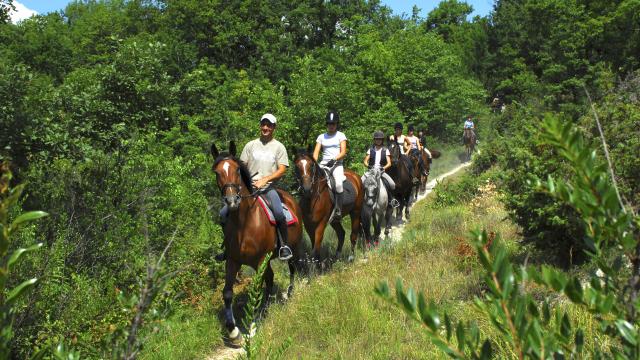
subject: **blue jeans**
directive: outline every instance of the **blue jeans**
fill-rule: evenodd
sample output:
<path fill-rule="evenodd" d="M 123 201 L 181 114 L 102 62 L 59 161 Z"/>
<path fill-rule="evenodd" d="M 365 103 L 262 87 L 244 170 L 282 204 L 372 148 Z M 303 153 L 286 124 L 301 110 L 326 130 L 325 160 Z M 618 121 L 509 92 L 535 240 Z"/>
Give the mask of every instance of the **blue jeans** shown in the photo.
<path fill-rule="evenodd" d="M 266 199 L 272 211 L 278 227 L 282 224 L 286 225 L 286 221 L 283 208 L 282 202 L 275 188 L 271 187 L 263 195 Z M 225 222 L 228 215 L 228 206 L 225 204 L 222 208 L 219 213 L 223 223 Z"/>

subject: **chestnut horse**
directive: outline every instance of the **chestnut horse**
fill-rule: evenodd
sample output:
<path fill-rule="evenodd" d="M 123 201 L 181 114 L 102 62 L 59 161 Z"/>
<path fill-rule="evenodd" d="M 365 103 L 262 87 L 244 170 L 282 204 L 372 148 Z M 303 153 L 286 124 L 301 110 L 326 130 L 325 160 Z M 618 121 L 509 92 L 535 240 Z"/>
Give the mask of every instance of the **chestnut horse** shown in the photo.
<path fill-rule="evenodd" d="M 467 161 L 471 161 L 471 156 L 474 150 L 476 143 L 476 138 L 475 131 L 472 129 L 464 129 L 463 142 L 465 146 Z"/>
<path fill-rule="evenodd" d="M 315 260 L 319 260 L 319 253 L 325 229 L 329 221 L 333 208 L 327 176 L 322 168 L 307 151 L 299 151 L 294 160 L 296 177 L 301 186 L 303 191 L 300 205 L 303 210 L 305 228 L 310 238 L 313 249 L 311 254 Z M 343 215 L 349 214 L 351 221 L 351 253 L 349 260 L 353 259 L 356 244 L 361 228 L 360 219 L 364 198 L 364 192 L 360 176 L 349 170 L 344 170 L 347 181 L 351 183 L 355 192 L 355 201 L 351 204 L 344 203 L 342 211 Z M 331 222 L 331 226 L 335 231 L 338 237 L 338 243 L 336 251 L 336 258 L 340 257 L 345 237 L 345 231 L 340 222 Z"/>
<path fill-rule="evenodd" d="M 276 227 L 272 225 L 257 201 L 258 191 L 254 191 L 250 174 L 246 166 L 236 156 L 236 148 L 234 142 L 230 142 L 229 153 L 220 154 L 213 143 L 211 147 L 211 153 L 215 160 L 212 168 L 216 175 L 217 183 L 224 201 L 229 211 L 224 227 L 224 239 L 226 250 L 225 284 L 223 291 L 225 324 L 232 342 L 237 345 L 241 340 L 241 335 L 236 325 L 232 310 L 233 286 L 238 272 L 243 264 L 257 269 L 267 254 L 276 250 Z M 288 262 L 290 273 L 290 283 L 288 289 L 290 295 L 293 289 L 295 270 L 294 266 L 297 255 L 296 249 L 302 241 L 301 209 L 291 195 L 281 190 L 277 190 L 283 202 L 300 221 L 288 227 L 288 243 L 294 255 Z M 267 295 L 273 294 L 274 273 L 269 263 L 264 273 Z"/>
<path fill-rule="evenodd" d="M 421 172 L 420 175 L 420 193 L 424 193 L 426 190 L 426 185 L 428 181 L 428 176 Z M 422 154 L 421 154 L 424 166 L 424 169 L 427 174 L 431 173 L 430 172 L 430 167 L 431 165 L 428 160 L 429 160 L 427 155 L 425 151 L 422 151 Z M 430 150 L 433 159 L 437 159 L 441 156 L 441 152 L 437 150 Z"/>

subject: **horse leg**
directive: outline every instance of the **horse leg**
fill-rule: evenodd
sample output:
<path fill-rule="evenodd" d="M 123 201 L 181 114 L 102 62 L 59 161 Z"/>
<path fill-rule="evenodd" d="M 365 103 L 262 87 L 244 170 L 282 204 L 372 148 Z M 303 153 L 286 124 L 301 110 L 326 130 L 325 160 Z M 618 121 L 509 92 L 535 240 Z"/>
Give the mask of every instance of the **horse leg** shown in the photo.
<path fill-rule="evenodd" d="M 266 268 L 263 277 L 265 284 L 266 302 L 264 303 L 268 304 L 274 300 L 275 300 L 276 296 L 274 290 L 274 273 L 270 263 L 269 263 Z"/>
<path fill-rule="evenodd" d="M 405 207 L 405 217 L 407 221 L 410 221 L 410 201 L 409 197 L 406 201 L 407 205 Z"/>
<path fill-rule="evenodd" d="M 371 221 L 373 220 L 375 225 L 375 213 L 370 207 L 366 206 L 363 210 L 362 212 L 361 221 L 363 227 L 363 231 L 365 236 L 365 240 L 367 244 L 371 244 L 371 238 L 372 240 L 370 227 L 371 225 Z"/>
<path fill-rule="evenodd" d="M 233 291 L 233 287 L 240 265 L 229 259 L 226 261 L 225 278 L 225 284 L 223 290 L 225 325 L 229 333 L 230 342 L 234 346 L 239 346 L 242 342 L 242 337 L 240 332 L 236 325 L 232 309 Z"/>
<path fill-rule="evenodd" d="M 312 245 L 313 243 L 312 256 L 313 260 L 316 261 L 319 268 L 321 264 L 320 261 L 320 250 L 326 225 L 326 222 L 319 222 L 313 234 Z"/>
<path fill-rule="evenodd" d="M 393 210 L 393 207 L 389 205 L 390 206 L 387 206 L 385 213 L 385 236 L 388 236 L 391 228 L 391 222 Z"/>
<path fill-rule="evenodd" d="M 335 231 L 338 238 L 338 243 L 335 256 L 337 260 L 338 259 L 339 259 L 341 254 L 342 248 L 344 244 L 344 241 L 346 233 L 340 222 L 335 222 L 331 224 L 331 225 Z M 354 221 L 353 217 L 352 219 L 352 223 Z"/>
<path fill-rule="evenodd" d="M 295 262 L 294 258 L 293 258 L 288 261 L 289 272 L 290 270 L 289 278 L 290 282 L 287 291 L 287 298 L 289 298 L 292 296 L 294 288 L 295 272 Z"/>
<path fill-rule="evenodd" d="M 349 257 L 349 261 L 353 261 L 354 260 L 355 250 L 359 234 L 359 230 L 361 226 L 360 219 L 359 215 L 358 217 L 355 211 L 353 211 L 351 217 L 351 232 L 350 236 L 351 244 L 351 253 Z"/>
<path fill-rule="evenodd" d="M 374 215 L 374 223 L 373 221 L 374 229 L 374 240 L 376 244 L 379 242 L 381 231 L 381 220 L 382 220 L 380 212 L 376 212 Z"/>

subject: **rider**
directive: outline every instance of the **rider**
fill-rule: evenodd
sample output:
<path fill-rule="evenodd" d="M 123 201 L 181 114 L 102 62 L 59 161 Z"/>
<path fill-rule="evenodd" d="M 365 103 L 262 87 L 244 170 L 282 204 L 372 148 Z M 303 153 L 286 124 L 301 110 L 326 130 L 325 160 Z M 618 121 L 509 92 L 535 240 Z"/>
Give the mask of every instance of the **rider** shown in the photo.
<path fill-rule="evenodd" d="M 253 179 L 252 180 L 254 188 L 260 191 L 270 206 L 276 221 L 276 225 L 282 241 L 279 247 L 278 255 L 280 260 L 289 260 L 292 256 L 292 252 L 288 245 L 288 235 L 287 222 L 284 213 L 282 202 L 276 190 L 275 185 L 280 178 L 284 176 L 289 165 L 288 157 L 286 149 L 283 144 L 273 138 L 276 127 L 276 117 L 269 113 L 262 115 L 260 122 L 260 137 L 247 143 L 244 147 L 239 159 L 246 165 Z M 228 212 L 226 204 L 220 212 L 222 220 L 226 219 Z"/>
<path fill-rule="evenodd" d="M 472 119 L 471 115 L 469 115 L 466 120 L 464 124 L 464 130 L 471 129 L 469 130 L 473 132 L 474 136 L 475 134 L 474 128 L 475 129 L 474 123 L 472 120 Z M 462 142 L 464 146 L 464 131 L 463 133 L 463 137 Z M 477 140 L 477 137 L 476 138 Z"/>
<path fill-rule="evenodd" d="M 422 148 L 427 155 L 428 159 L 428 163 L 431 164 L 433 159 L 431 152 L 428 150 L 426 142 L 426 131 L 422 129 L 421 128 L 418 132 L 418 136 L 420 143 L 422 146 Z M 430 175 L 429 174 L 429 170 L 425 169 L 423 169 L 423 174 L 426 176 Z"/>
<path fill-rule="evenodd" d="M 337 130 L 339 122 L 339 114 L 334 111 L 329 111 L 326 116 L 326 120 L 327 132 L 318 136 L 313 154 L 313 159 L 317 162 L 322 149 L 322 160 L 320 163 L 323 167 L 332 169 L 331 174 L 335 183 L 335 190 L 334 188 L 335 198 L 334 208 L 329 222 L 340 221 L 342 216 L 341 212 L 343 203 L 343 181 L 346 179 L 344 175 L 343 160 L 346 156 L 347 150 L 347 139 L 344 133 Z"/>
<path fill-rule="evenodd" d="M 386 172 L 391 166 L 391 157 L 387 148 L 383 146 L 384 136 L 383 131 L 376 131 L 373 135 L 374 143 L 368 151 L 363 161 L 365 166 L 369 169 L 379 168 L 383 171 L 381 176 L 387 188 L 389 189 L 388 193 L 390 203 L 393 202 L 393 197 L 391 191 L 395 189 L 395 183 Z"/>
<path fill-rule="evenodd" d="M 402 134 L 403 126 L 400 122 L 396 122 L 394 126 L 394 134 L 389 137 L 389 141 L 396 143 L 400 150 L 400 154 L 406 154 L 405 147 L 408 149 L 409 143 L 406 137 Z M 407 159 L 405 162 L 410 174 L 413 174 L 413 164 Z"/>
<path fill-rule="evenodd" d="M 411 154 L 417 152 L 419 167 L 423 174 L 426 172 L 421 154 L 423 147 L 420 139 L 416 136 L 414 134 L 415 129 L 413 125 L 408 125 L 408 134 L 406 138 L 409 144 L 408 151 L 406 151 L 407 154 Z"/>

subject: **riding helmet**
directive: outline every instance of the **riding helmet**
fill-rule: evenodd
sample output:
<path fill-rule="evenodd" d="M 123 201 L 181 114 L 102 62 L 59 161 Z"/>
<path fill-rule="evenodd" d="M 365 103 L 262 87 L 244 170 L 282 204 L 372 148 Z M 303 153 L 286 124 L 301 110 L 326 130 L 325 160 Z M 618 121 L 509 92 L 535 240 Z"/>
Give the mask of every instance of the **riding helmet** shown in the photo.
<path fill-rule="evenodd" d="M 384 139 L 384 135 L 382 131 L 377 131 L 373 133 L 373 137 L 374 141 L 376 139 Z"/>
<path fill-rule="evenodd" d="M 399 122 L 397 122 L 396 124 L 395 122 L 394 129 L 398 129 L 402 130 L 403 129 L 403 125 Z"/>
<path fill-rule="evenodd" d="M 331 111 L 327 113 L 326 118 L 326 122 L 327 124 L 334 123 L 339 123 L 340 120 L 339 115 L 338 113 L 334 111 Z"/>

